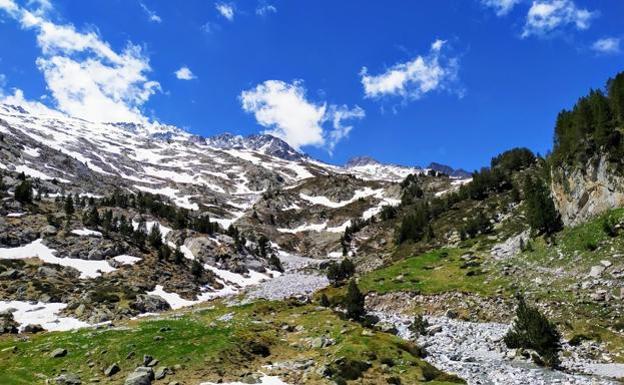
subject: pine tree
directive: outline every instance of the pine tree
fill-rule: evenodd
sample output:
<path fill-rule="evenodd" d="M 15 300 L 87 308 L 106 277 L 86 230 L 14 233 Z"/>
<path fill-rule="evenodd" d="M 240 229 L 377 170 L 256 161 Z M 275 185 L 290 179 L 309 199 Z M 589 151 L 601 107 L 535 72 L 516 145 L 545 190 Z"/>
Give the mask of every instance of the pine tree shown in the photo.
<path fill-rule="evenodd" d="M 163 244 L 162 239 L 162 234 L 160 230 L 160 227 L 158 223 L 156 223 L 151 227 L 150 232 L 148 237 L 148 241 L 151 246 L 157 249 Z"/>
<path fill-rule="evenodd" d="M 164 261 L 169 260 L 170 257 L 172 252 L 169 246 L 162 243 L 158 249 L 157 256 L 159 260 Z"/>
<path fill-rule="evenodd" d="M 561 349 L 561 336 L 554 324 L 549 321 L 537 308 L 527 305 L 523 297 L 518 295 L 518 305 L 516 309 L 516 318 L 512 327 L 504 337 L 504 341 L 508 348 L 514 349 L 519 348 L 535 350 L 540 356 L 542 362 L 549 367 L 557 367 L 559 364 L 558 354 Z"/>
<path fill-rule="evenodd" d="M 204 273 L 204 269 L 200 262 L 194 259 L 191 265 L 191 273 L 196 279 L 200 278 L 203 274 Z"/>
<path fill-rule="evenodd" d="M 14 198 L 21 203 L 32 203 L 33 195 L 31 181 L 24 179 L 21 183 L 16 186 L 14 194 Z"/>
<path fill-rule="evenodd" d="M 181 250 L 179 246 L 177 246 L 175 250 L 173 255 L 173 259 L 175 264 L 182 264 L 184 260 L 184 255 Z"/>
<path fill-rule="evenodd" d="M 70 193 L 65 199 L 64 207 L 65 213 L 68 217 L 71 217 L 74 213 L 74 200 L 71 195 Z"/>
<path fill-rule="evenodd" d="M 535 232 L 550 235 L 560 230 L 562 226 L 561 220 L 548 190 L 543 182 L 530 176 L 527 176 L 524 186 L 525 201 L 526 207 L 526 212 L 528 223 Z"/>
<path fill-rule="evenodd" d="M 364 306 L 365 296 L 361 292 L 354 279 L 352 279 L 349 283 L 343 304 L 345 308 L 347 317 L 353 320 L 360 320 L 365 315 L 365 311 Z"/>

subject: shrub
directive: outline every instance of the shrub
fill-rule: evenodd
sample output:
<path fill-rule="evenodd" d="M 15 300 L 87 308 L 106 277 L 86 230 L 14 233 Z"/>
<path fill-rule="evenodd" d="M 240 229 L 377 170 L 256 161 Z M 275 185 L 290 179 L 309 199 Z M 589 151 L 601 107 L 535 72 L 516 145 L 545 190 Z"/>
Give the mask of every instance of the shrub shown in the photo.
<path fill-rule="evenodd" d="M 157 249 L 162 245 L 162 234 L 160 230 L 160 226 L 158 224 L 154 224 L 151 228 L 148 238 L 150 245 Z"/>
<path fill-rule="evenodd" d="M 284 272 L 284 269 L 280 259 L 274 254 L 273 253 L 270 257 L 268 262 L 271 267 L 275 270 L 279 272 Z"/>
<path fill-rule="evenodd" d="M 32 190 L 32 186 L 31 182 L 27 180 L 23 180 L 20 184 L 16 186 L 14 196 L 17 201 L 21 203 L 32 203 L 33 195 Z"/>
<path fill-rule="evenodd" d="M 345 281 L 353 276 L 355 272 L 355 266 L 351 260 L 345 257 L 340 263 L 333 262 L 328 266 L 327 277 L 330 282 L 335 286 L 339 286 Z"/>
<path fill-rule="evenodd" d="M 343 304 L 345 308 L 347 317 L 354 320 L 360 320 L 365 314 L 364 304 L 365 296 L 361 292 L 358 287 L 354 279 L 352 279 L 349 283 L 346 296 L 345 296 Z"/>
<path fill-rule="evenodd" d="M 423 314 L 417 314 L 409 328 L 415 335 L 424 335 L 426 332 L 427 327 L 429 327 L 429 324 L 427 320 L 426 321 L 422 315 Z"/>
<path fill-rule="evenodd" d="M 596 241 L 594 240 L 587 240 L 584 245 L 587 250 L 590 251 L 595 251 L 598 247 L 598 245 Z"/>
<path fill-rule="evenodd" d="M 196 279 L 201 277 L 203 275 L 204 271 L 204 269 L 200 262 L 194 259 L 191 265 L 191 273 Z"/>
<path fill-rule="evenodd" d="M 602 228 L 605 233 L 606 234 L 611 237 L 613 237 L 617 236 L 617 223 L 616 219 L 610 216 L 607 216 L 602 222 Z"/>
<path fill-rule="evenodd" d="M 530 226 L 535 232 L 550 235 L 558 231 L 562 228 L 561 220 L 550 194 L 542 180 L 533 178 L 529 176 L 525 179 L 524 189 L 527 219 Z"/>
<path fill-rule="evenodd" d="M 504 341 L 508 348 L 519 348 L 535 350 L 539 354 L 540 358 L 544 365 L 555 368 L 559 366 L 559 360 L 558 355 L 561 348 L 561 336 L 555 325 L 548 320 L 537 308 L 527 305 L 523 297 L 518 295 L 518 305 L 516 309 L 516 318 L 512 327 L 504 337 Z"/>

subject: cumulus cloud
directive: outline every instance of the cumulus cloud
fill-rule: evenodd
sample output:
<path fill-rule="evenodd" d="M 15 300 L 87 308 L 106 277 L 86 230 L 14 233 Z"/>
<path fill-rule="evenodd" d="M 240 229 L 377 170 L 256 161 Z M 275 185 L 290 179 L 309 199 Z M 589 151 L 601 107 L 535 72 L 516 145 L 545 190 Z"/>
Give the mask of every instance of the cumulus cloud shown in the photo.
<path fill-rule="evenodd" d="M 274 5 L 263 3 L 256 8 L 256 14 L 260 16 L 265 16 L 272 13 L 276 13 L 277 9 Z"/>
<path fill-rule="evenodd" d="M 160 16 L 156 14 L 156 12 L 148 8 L 145 4 L 141 2 L 140 5 L 143 10 L 147 16 L 149 21 L 152 22 L 156 23 L 160 23 L 163 21 L 162 20 Z"/>
<path fill-rule="evenodd" d="M 365 116 L 364 110 L 357 106 L 351 109 L 345 105 L 339 106 L 322 103 L 316 103 L 307 99 L 306 92 L 302 81 L 296 81 L 289 83 L 278 80 L 267 80 L 254 88 L 242 92 L 240 96 L 243 110 L 248 113 L 253 113 L 258 124 L 266 128 L 265 133 L 273 135 L 282 139 L 298 150 L 303 146 L 310 146 L 325 147 L 331 153 L 338 142 L 348 136 L 353 127 L 343 123 L 347 120 L 360 119 Z"/>
<path fill-rule="evenodd" d="M 6 7 L 6 0 L 0 0 L 5 2 L 0 8 L 20 22 L 22 28 L 34 31 L 42 54 L 35 62 L 44 76 L 47 86 L 59 110 L 69 115 L 95 121 L 146 121 L 140 109 L 152 95 L 160 90 L 160 83 L 148 79 L 146 74 L 151 71 L 148 58 L 144 55 L 140 46 L 129 43 L 120 52 L 116 51 L 94 31 L 79 32 L 72 24 L 56 24 L 47 15 L 48 9 L 40 7 L 34 10 L 18 7 L 16 11 Z"/>
<path fill-rule="evenodd" d="M 188 67 L 184 66 L 181 67 L 181 68 L 174 72 L 175 75 L 177 79 L 184 80 L 191 80 L 196 78 L 196 77 Z"/>
<path fill-rule="evenodd" d="M 609 37 L 605 38 L 599 39 L 592 44 L 591 48 L 595 51 L 602 54 L 616 54 L 621 52 L 620 44 L 621 38 Z"/>
<path fill-rule="evenodd" d="M 593 18 L 597 16 L 597 12 L 593 12 L 586 9 L 579 8 L 572 0 L 542 0 L 538 1 L 534 1 L 528 12 L 522 37 L 535 36 L 546 36 L 564 27 L 571 27 L 581 31 L 589 28 Z"/>
<path fill-rule="evenodd" d="M 31 113 L 39 115 L 43 115 L 61 118 L 64 117 L 63 113 L 52 109 L 40 102 L 26 99 L 24 96 L 23 91 L 19 89 L 13 89 L 13 93 L 5 93 L 0 87 L 0 102 L 6 104 L 20 106 L 24 108 Z"/>
<path fill-rule="evenodd" d="M 503 16 L 508 14 L 521 0 L 481 0 L 481 2 L 485 7 L 493 8 L 498 16 Z"/>
<path fill-rule="evenodd" d="M 231 3 L 226 3 L 220 2 L 215 4 L 215 6 L 218 12 L 225 18 L 229 21 L 233 21 L 235 13 L 235 8 L 233 4 Z"/>
<path fill-rule="evenodd" d="M 11 16 L 16 16 L 19 12 L 19 8 L 16 3 L 12 0 L 0 0 L 0 10 L 4 10 L 6 12 Z"/>
<path fill-rule="evenodd" d="M 360 72 L 361 82 L 364 88 L 365 98 L 378 98 L 386 96 L 400 96 L 406 99 L 419 99 L 424 95 L 436 90 L 453 90 L 453 84 L 457 81 L 458 63 L 457 58 L 449 58 L 442 54 L 447 41 L 441 40 L 436 40 L 432 44 L 428 54 L 424 56 L 419 55 L 407 62 L 395 64 L 384 72 L 377 75 L 370 75 L 364 66 Z"/>

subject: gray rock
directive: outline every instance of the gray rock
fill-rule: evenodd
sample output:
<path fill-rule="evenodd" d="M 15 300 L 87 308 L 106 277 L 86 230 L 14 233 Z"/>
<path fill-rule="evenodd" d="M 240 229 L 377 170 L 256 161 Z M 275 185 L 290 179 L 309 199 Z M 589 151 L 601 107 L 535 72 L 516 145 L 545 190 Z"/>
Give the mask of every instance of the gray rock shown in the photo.
<path fill-rule="evenodd" d="M 155 372 L 155 380 L 160 380 L 164 378 L 165 378 L 166 375 L 171 374 L 171 372 L 169 368 L 167 367 L 159 367 Z"/>
<path fill-rule="evenodd" d="M 112 376 L 119 372 L 120 370 L 120 368 L 118 364 L 116 363 L 114 363 L 104 370 L 104 374 L 108 377 Z"/>
<path fill-rule="evenodd" d="M 58 358 L 63 357 L 67 355 L 67 350 L 64 348 L 58 348 L 56 349 L 55 349 L 48 355 L 53 358 Z"/>
<path fill-rule="evenodd" d="M 66 373 L 60 375 L 54 379 L 55 384 L 58 385 L 78 385 L 82 384 L 81 380 L 80 379 L 77 375 L 70 373 Z"/>
<path fill-rule="evenodd" d="M 14 319 L 10 308 L 6 310 L 0 313 L 0 335 L 5 334 L 14 334 L 18 333 L 18 329 L 19 325 Z"/>
<path fill-rule="evenodd" d="M 11 280 L 18 278 L 21 274 L 20 272 L 14 269 L 9 269 L 1 273 L 0 274 L 0 279 L 4 279 Z"/>
<path fill-rule="evenodd" d="M 45 330 L 41 325 L 37 324 L 28 324 L 28 325 L 24 327 L 23 332 L 25 333 L 29 333 L 34 334 L 39 333 L 45 331 Z"/>
<path fill-rule="evenodd" d="M 131 305 L 132 308 L 138 311 L 143 313 L 150 312 L 159 312 L 169 310 L 170 306 L 166 300 L 159 296 L 155 295 L 140 294 L 136 296 L 136 300 Z"/>
<path fill-rule="evenodd" d="M 152 368 L 148 367 L 137 367 L 135 371 L 129 374 L 125 380 L 124 385 L 151 385 L 154 378 L 154 373 Z"/>
<path fill-rule="evenodd" d="M 602 275 L 606 268 L 602 265 L 594 265 L 596 266 L 592 266 L 588 275 L 589 277 L 594 278 L 598 278 Z"/>

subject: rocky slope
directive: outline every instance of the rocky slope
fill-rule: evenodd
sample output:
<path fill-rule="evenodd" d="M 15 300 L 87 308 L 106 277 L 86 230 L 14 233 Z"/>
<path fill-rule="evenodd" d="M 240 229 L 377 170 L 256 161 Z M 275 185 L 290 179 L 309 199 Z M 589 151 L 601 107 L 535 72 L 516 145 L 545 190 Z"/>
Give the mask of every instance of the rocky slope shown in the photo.
<path fill-rule="evenodd" d="M 614 165 L 608 161 L 605 155 L 590 160 L 583 167 L 562 167 L 553 172 L 551 186 L 552 194 L 565 225 L 576 225 L 584 222 L 611 209 L 624 206 L 624 179 L 613 170 Z"/>

